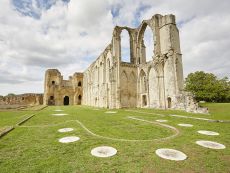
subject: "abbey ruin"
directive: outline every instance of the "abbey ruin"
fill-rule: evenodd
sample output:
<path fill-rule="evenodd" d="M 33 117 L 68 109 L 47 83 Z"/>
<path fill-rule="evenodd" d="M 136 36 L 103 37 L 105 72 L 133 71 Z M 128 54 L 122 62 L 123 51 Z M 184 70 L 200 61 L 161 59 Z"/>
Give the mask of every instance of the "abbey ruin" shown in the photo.
<path fill-rule="evenodd" d="M 75 73 L 70 79 L 65 81 L 58 70 L 54 69 L 47 70 L 45 77 L 45 87 L 43 103 L 47 105 L 70 105 L 81 104 L 91 106 L 107 108 L 149 108 L 172 109 L 178 109 L 193 112 L 203 112 L 197 105 L 190 94 L 183 91 L 183 75 L 182 56 L 180 48 L 179 30 L 176 25 L 175 16 L 170 14 L 164 16 L 157 14 L 150 19 L 143 21 L 138 28 L 133 28 L 116 26 L 114 29 L 111 42 L 101 54 L 88 68 L 84 73 Z M 130 41 L 130 62 L 122 62 L 121 51 L 121 39 L 120 35 L 123 30 L 128 30 Z M 147 62 L 145 46 L 143 39 L 146 27 L 150 27 L 154 35 L 153 41 L 154 43 L 152 60 Z"/>

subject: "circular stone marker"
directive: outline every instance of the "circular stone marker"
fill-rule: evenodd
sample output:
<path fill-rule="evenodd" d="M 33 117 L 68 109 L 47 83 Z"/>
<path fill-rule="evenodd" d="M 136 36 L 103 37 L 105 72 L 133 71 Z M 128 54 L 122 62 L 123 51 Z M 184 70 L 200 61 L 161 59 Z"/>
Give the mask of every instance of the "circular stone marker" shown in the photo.
<path fill-rule="evenodd" d="M 69 137 L 64 137 L 60 139 L 59 138 L 59 142 L 64 143 L 69 143 L 74 142 L 80 140 L 80 138 L 75 136 L 67 136 Z"/>
<path fill-rule="evenodd" d="M 62 116 L 67 115 L 69 114 L 64 114 L 58 113 L 60 114 L 53 114 L 51 115 L 58 116 Z"/>
<path fill-rule="evenodd" d="M 191 124 L 185 124 L 181 123 L 183 124 L 178 124 L 178 126 L 187 127 L 193 127 L 193 125 Z"/>
<path fill-rule="evenodd" d="M 214 136 L 219 135 L 219 133 L 211 131 L 202 130 L 198 130 L 200 131 L 196 131 L 201 134 Z"/>
<path fill-rule="evenodd" d="M 68 132 L 73 131 L 73 128 L 64 128 L 60 129 L 57 131 L 63 133 L 64 132 Z"/>
<path fill-rule="evenodd" d="M 97 108 L 94 108 L 96 109 L 92 109 L 95 110 L 101 110 Z"/>
<path fill-rule="evenodd" d="M 179 161 L 184 160 L 188 157 L 182 152 L 177 150 L 164 148 L 162 149 L 157 149 L 155 153 L 160 157 L 165 159 Z"/>
<path fill-rule="evenodd" d="M 215 142 L 211 141 L 199 140 L 201 141 L 196 141 L 196 145 L 197 144 L 204 147 L 212 149 L 225 149 L 226 148 L 225 145 Z"/>
<path fill-rule="evenodd" d="M 116 111 L 115 111 L 108 111 L 104 113 L 112 114 L 117 113 Z"/>
<path fill-rule="evenodd" d="M 64 110 L 61 110 L 57 109 L 59 110 L 55 110 L 53 111 L 60 112 Z"/>
<path fill-rule="evenodd" d="M 115 148 L 107 146 L 100 146 L 102 147 L 97 147 L 91 150 L 91 154 L 94 156 L 99 157 L 104 157 L 102 158 L 106 157 L 109 157 L 114 156 L 117 152 L 117 150 Z"/>
<path fill-rule="evenodd" d="M 158 122 L 167 122 L 169 120 L 158 119 L 160 120 L 155 120 Z"/>

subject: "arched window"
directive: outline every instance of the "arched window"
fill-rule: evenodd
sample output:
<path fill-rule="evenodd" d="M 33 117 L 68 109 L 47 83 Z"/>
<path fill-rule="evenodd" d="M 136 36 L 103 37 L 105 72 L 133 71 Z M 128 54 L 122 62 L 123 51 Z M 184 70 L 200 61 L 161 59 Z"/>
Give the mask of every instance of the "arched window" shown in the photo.
<path fill-rule="evenodd" d="M 146 62 L 151 61 L 153 59 L 154 53 L 154 41 L 153 32 L 151 28 L 147 25 L 147 26 L 144 33 L 144 40 L 145 50 Z"/>
<path fill-rule="evenodd" d="M 50 96 L 50 100 L 53 100 L 54 98 L 54 96 Z"/>
<path fill-rule="evenodd" d="M 144 71 L 142 70 L 141 69 L 140 76 L 140 92 L 142 93 L 146 93 L 147 91 L 147 86 L 146 75 Z"/>
<path fill-rule="evenodd" d="M 131 60 L 130 45 L 130 36 L 127 30 L 122 30 L 121 35 L 120 33 L 121 43 L 121 61 L 124 62 L 129 62 L 130 64 Z"/>
<path fill-rule="evenodd" d="M 138 34 L 138 55 L 137 64 L 140 64 L 145 63 L 153 59 L 154 55 L 154 35 L 153 31 L 147 23 L 143 23 L 140 30 Z"/>
<path fill-rule="evenodd" d="M 52 81 L 52 85 L 55 85 L 55 81 Z"/>
<path fill-rule="evenodd" d="M 81 85 L 82 85 L 80 80 L 78 83 L 79 88 Z"/>

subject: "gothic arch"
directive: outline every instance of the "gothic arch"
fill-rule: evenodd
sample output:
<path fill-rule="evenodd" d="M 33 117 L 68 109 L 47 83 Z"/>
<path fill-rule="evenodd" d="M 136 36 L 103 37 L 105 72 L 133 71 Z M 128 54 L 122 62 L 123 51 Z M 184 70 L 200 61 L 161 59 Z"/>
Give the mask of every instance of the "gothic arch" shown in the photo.
<path fill-rule="evenodd" d="M 155 44 L 154 46 L 154 40 L 155 30 L 153 26 L 151 25 L 150 20 L 146 21 L 143 21 L 139 28 L 139 30 L 137 36 L 137 62 L 136 62 L 137 64 L 146 63 L 146 53 L 144 41 L 144 35 L 147 27 L 149 27 L 151 29 L 153 37 L 152 40 L 153 43 L 152 48 L 153 48 L 152 51 L 154 55 Z"/>
<path fill-rule="evenodd" d="M 147 78 L 146 74 L 143 69 L 141 69 L 139 75 L 139 89 L 140 93 L 146 93 L 147 91 Z"/>
<path fill-rule="evenodd" d="M 149 89 L 148 87 L 149 93 L 149 103 L 150 107 L 158 107 L 159 102 L 158 99 L 159 101 L 159 96 L 158 92 L 159 94 L 158 80 L 157 75 L 158 77 L 158 73 L 154 66 L 152 66 L 148 69 L 148 73 Z"/>
<path fill-rule="evenodd" d="M 121 80 L 120 84 L 121 82 L 121 88 L 120 86 L 121 90 L 121 106 L 124 107 L 128 107 L 128 77 L 126 71 L 123 71 L 121 74 Z"/>
<path fill-rule="evenodd" d="M 130 74 L 130 81 L 134 82 L 138 81 L 136 79 L 136 76 L 134 72 L 132 71 Z"/>
<path fill-rule="evenodd" d="M 119 37 L 120 37 L 119 48 L 120 51 L 119 56 L 121 61 L 124 62 L 132 63 L 132 58 L 133 54 L 132 52 L 133 48 L 132 43 L 133 45 L 133 39 L 131 33 L 129 29 L 124 27 L 125 28 L 121 28 L 120 30 Z M 128 36 L 128 39 L 130 40 L 124 40 L 127 39 L 127 38 L 122 38 L 122 36 L 123 34 L 127 34 Z M 130 54 L 126 56 L 128 57 L 124 57 L 125 55 L 125 51 L 129 51 L 126 53 Z M 127 41 L 129 42 L 129 46 L 127 46 L 128 45 L 124 42 Z M 125 46 L 126 45 L 126 48 Z"/>

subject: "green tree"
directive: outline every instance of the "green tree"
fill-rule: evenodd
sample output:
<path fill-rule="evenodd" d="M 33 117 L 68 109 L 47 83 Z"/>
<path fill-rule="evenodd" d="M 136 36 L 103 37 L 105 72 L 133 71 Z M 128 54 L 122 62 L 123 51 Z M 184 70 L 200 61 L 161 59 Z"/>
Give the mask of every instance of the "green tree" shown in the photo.
<path fill-rule="evenodd" d="M 7 96 L 10 97 L 15 96 L 15 94 L 13 93 L 8 93 Z"/>
<path fill-rule="evenodd" d="M 192 92 L 195 96 L 196 100 L 198 101 L 202 100 L 210 102 L 229 102 L 230 100 L 230 83 L 227 77 L 221 78 L 223 79 L 218 79 L 214 74 L 210 73 L 206 73 L 202 71 L 198 71 L 194 73 L 190 73 L 187 77 L 185 83 L 185 90 L 188 91 Z"/>

